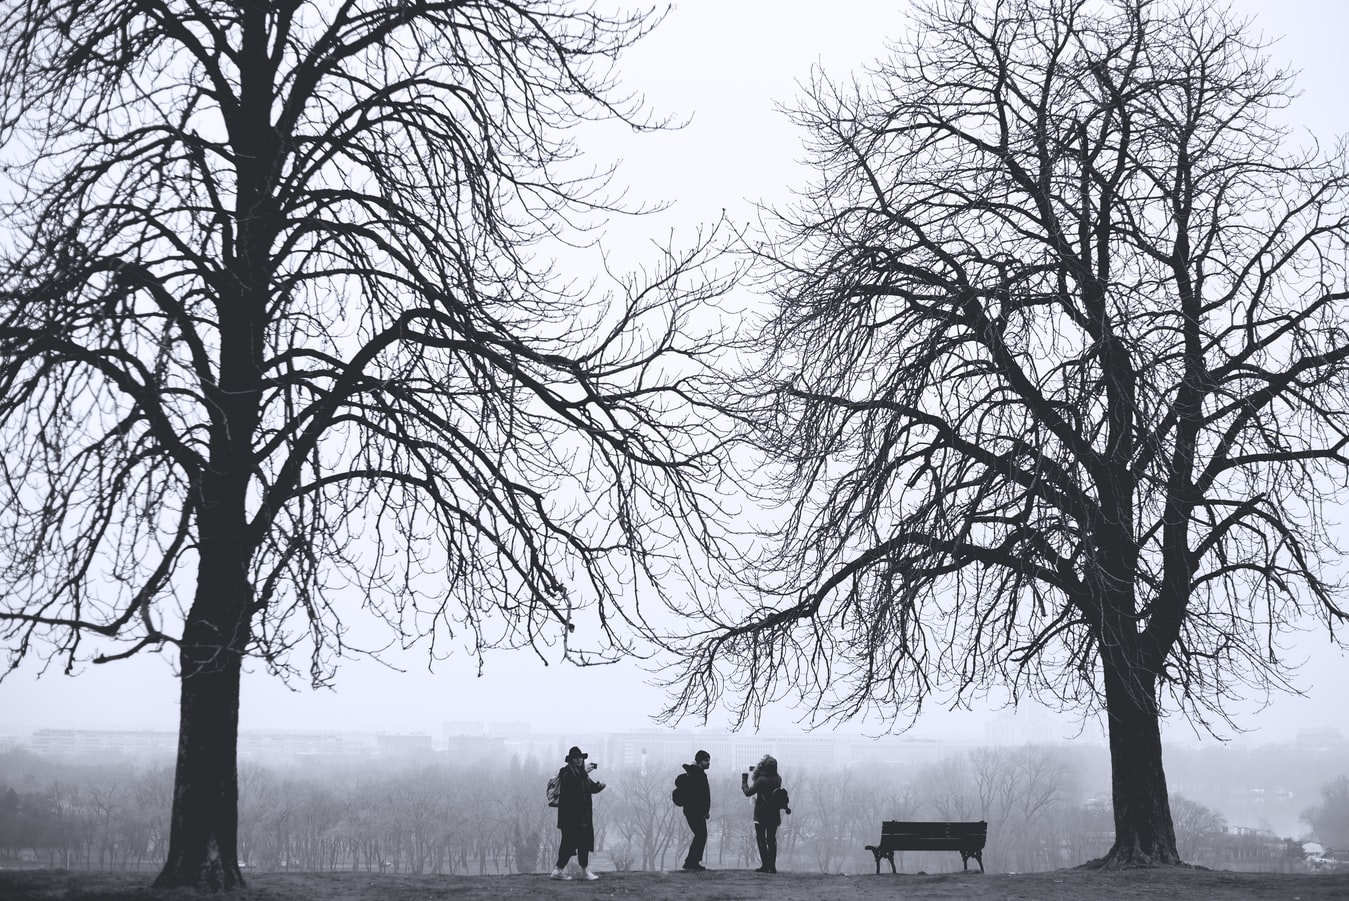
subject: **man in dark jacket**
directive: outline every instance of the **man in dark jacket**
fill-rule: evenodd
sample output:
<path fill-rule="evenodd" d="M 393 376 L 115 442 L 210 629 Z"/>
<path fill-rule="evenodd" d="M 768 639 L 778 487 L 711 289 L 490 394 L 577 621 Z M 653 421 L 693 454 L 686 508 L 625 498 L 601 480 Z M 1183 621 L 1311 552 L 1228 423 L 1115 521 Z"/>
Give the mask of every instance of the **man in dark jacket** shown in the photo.
<path fill-rule="evenodd" d="M 591 779 L 589 775 L 598 765 L 587 762 L 588 755 L 574 745 L 568 752 L 565 766 L 559 770 L 560 785 L 557 823 L 561 836 L 556 866 L 550 875 L 554 879 L 570 879 L 566 867 L 573 853 L 577 858 L 583 880 L 594 880 L 599 878 L 588 869 L 589 853 L 594 847 L 593 805 L 592 796 L 604 789 L 605 783 Z"/>
<path fill-rule="evenodd" d="M 701 863 L 707 840 L 707 823 L 710 816 L 710 788 L 706 772 L 710 765 L 710 754 L 704 750 L 698 750 L 693 764 L 682 765 L 685 772 L 682 777 L 681 792 L 682 807 L 693 836 L 683 868 L 684 870 L 699 871 L 706 870 Z"/>

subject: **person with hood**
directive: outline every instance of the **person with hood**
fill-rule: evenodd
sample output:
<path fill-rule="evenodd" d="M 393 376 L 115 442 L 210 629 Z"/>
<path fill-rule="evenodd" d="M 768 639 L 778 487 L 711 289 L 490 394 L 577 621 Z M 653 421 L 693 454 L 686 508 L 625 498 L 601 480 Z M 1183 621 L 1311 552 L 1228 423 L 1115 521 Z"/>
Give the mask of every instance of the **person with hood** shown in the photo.
<path fill-rule="evenodd" d="M 581 877 L 586 880 L 597 880 L 597 876 L 588 869 L 589 854 L 594 848 L 593 804 L 592 796 L 605 788 L 605 783 L 591 779 L 589 774 L 597 768 L 597 764 L 587 762 L 588 754 L 583 753 L 577 746 L 572 746 L 567 754 L 566 765 L 558 771 L 559 784 L 557 824 L 561 835 L 556 865 L 550 876 L 554 879 L 566 880 L 572 878 L 565 870 L 574 853 L 581 870 Z"/>
<path fill-rule="evenodd" d="M 773 793 L 783 785 L 778 772 L 778 762 L 773 756 L 765 754 L 758 764 L 742 774 L 742 791 L 745 796 L 754 798 L 754 825 L 756 841 L 761 859 L 761 865 L 755 872 L 774 874 L 777 854 L 777 831 L 781 823 L 781 813 L 774 802 Z"/>
<path fill-rule="evenodd" d="M 679 779 L 682 808 L 693 837 L 682 870 L 701 871 L 706 869 L 701 863 L 708 836 L 707 826 L 710 815 L 710 788 L 706 771 L 710 766 L 710 754 L 704 750 L 698 750 L 695 755 L 693 764 L 682 764 L 684 773 Z"/>

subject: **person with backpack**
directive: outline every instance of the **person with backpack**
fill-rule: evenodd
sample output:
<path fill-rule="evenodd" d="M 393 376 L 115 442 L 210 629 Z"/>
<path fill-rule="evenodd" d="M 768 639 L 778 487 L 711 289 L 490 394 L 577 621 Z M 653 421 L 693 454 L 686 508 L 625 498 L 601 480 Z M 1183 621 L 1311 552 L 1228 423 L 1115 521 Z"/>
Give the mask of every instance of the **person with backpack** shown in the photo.
<path fill-rule="evenodd" d="M 776 874 L 777 831 L 781 823 L 781 812 L 787 808 L 786 795 L 778 769 L 778 762 L 773 756 L 765 754 L 758 764 L 742 774 L 742 791 L 746 797 L 754 797 L 754 825 L 756 841 L 761 859 L 761 865 L 755 872 Z"/>
<path fill-rule="evenodd" d="M 698 750 L 695 755 L 693 764 L 682 764 L 683 772 L 676 777 L 672 799 L 676 805 L 681 806 L 693 837 L 682 869 L 690 871 L 702 871 L 706 869 L 701 863 L 708 836 L 707 824 L 710 816 L 710 788 L 706 771 L 710 768 L 710 754 L 704 750 Z"/>
<path fill-rule="evenodd" d="M 605 783 L 591 779 L 589 774 L 597 768 L 597 764 L 587 762 L 588 755 L 573 745 L 567 754 L 566 765 L 559 770 L 557 777 L 557 825 L 561 835 L 556 866 L 550 875 L 552 879 L 567 880 L 572 878 L 565 870 L 574 853 L 581 870 L 582 879 L 594 881 L 599 878 L 588 869 L 589 853 L 594 847 L 593 805 L 592 796 L 605 788 Z"/>

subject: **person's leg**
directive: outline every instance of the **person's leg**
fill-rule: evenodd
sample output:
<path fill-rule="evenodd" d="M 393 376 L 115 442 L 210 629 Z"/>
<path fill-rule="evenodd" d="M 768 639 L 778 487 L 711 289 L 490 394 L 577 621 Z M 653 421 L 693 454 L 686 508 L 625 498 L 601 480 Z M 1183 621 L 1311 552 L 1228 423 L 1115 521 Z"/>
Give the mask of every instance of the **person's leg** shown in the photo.
<path fill-rule="evenodd" d="M 756 842 L 761 860 L 761 866 L 755 872 L 768 872 L 768 852 L 766 836 L 766 830 L 764 825 L 756 821 L 754 825 Z"/>
<path fill-rule="evenodd" d="M 551 874 L 552 878 L 561 879 L 571 878 L 564 873 L 568 863 L 575 849 L 575 838 L 569 830 L 562 829 L 556 865 Z"/>
<path fill-rule="evenodd" d="M 588 880 L 594 880 L 599 878 L 589 870 L 588 864 L 590 851 L 594 845 L 594 838 L 593 827 L 584 825 L 577 839 L 577 858 L 581 871 L 581 878 Z"/>
<path fill-rule="evenodd" d="M 575 850 L 575 839 L 571 830 L 567 829 L 562 829 L 558 851 L 557 862 L 557 868 L 565 868 L 573 854 Z"/>
<path fill-rule="evenodd" d="M 707 822 L 705 816 L 686 813 L 686 821 L 692 833 L 692 837 L 684 865 L 688 869 L 692 869 L 701 865 L 701 860 L 704 853 L 707 839 Z"/>
<path fill-rule="evenodd" d="M 772 873 L 776 873 L 776 866 L 777 848 L 776 835 L 779 823 L 770 823 L 765 828 L 765 845 L 767 849 L 766 866 L 767 872 Z"/>
<path fill-rule="evenodd" d="M 589 851 L 584 844 L 577 850 L 577 858 L 581 874 L 580 878 L 591 881 L 599 879 L 597 875 L 590 871 L 588 864 L 589 858 Z"/>

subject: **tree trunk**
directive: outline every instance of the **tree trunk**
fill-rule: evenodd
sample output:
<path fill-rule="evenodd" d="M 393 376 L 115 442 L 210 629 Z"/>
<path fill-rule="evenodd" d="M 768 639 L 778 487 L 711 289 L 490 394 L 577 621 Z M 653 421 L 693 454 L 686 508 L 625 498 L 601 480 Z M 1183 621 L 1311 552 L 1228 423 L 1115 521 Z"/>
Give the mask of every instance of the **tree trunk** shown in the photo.
<path fill-rule="evenodd" d="M 1177 848 L 1163 763 L 1155 678 L 1135 667 L 1130 674 L 1119 661 L 1120 655 L 1103 655 L 1112 778 L 1112 801 L 1116 835 L 1114 845 L 1104 857 L 1090 862 L 1087 866 L 1106 868 L 1132 866 L 1176 865 L 1181 863 Z"/>
<path fill-rule="evenodd" d="M 213 580 L 207 577 L 208 565 L 203 561 L 197 597 L 186 625 L 181 652 L 181 702 L 178 752 L 167 864 L 154 882 L 155 888 L 188 887 L 217 893 L 244 887 L 237 854 L 238 824 L 237 749 L 242 651 L 246 620 L 238 586 L 230 587 L 234 580 Z"/>

